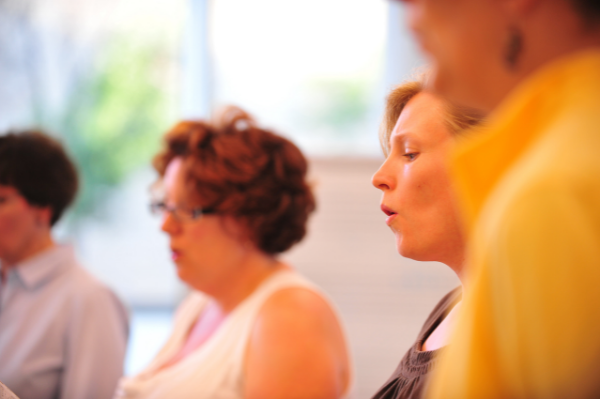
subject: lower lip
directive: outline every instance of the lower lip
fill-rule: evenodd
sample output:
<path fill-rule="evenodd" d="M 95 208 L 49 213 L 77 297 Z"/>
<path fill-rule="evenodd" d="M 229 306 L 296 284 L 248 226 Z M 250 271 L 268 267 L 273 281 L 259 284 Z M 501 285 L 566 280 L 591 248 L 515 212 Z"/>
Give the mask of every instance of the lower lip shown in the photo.
<path fill-rule="evenodd" d="M 389 226 L 395 218 L 397 215 L 398 214 L 393 214 L 389 216 L 388 216 L 386 220 L 386 224 Z"/>
<path fill-rule="evenodd" d="M 171 254 L 172 261 L 176 262 L 181 256 L 181 254 L 180 253 L 176 251 L 172 251 Z"/>

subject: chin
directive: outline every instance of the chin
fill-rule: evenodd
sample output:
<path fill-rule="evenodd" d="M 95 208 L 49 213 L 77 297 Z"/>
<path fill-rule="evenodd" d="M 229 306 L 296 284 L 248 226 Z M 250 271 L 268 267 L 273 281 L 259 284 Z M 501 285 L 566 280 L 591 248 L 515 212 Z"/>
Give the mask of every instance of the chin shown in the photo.
<path fill-rule="evenodd" d="M 192 266 L 188 266 L 186 267 L 182 266 L 178 266 L 177 271 L 178 276 L 181 281 L 190 287 L 201 292 L 205 292 L 207 279 L 199 274 L 197 269 Z"/>
<path fill-rule="evenodd" d="M 411 246 L 410 243 L 407 243 L 400 238 L 398 239 L 397 246 L 397 250 L 399 254 L 403 257 L 417 261 L 429 261 L 429 259 L 422 254 L 422 252 L 414 246 Z"/>
<path fill-rule="evenodd" d="M 397 252 L 403 257 L 412 259 L 414 254 L 411 247 L 407 245 L 407 244 L 403 239 L 402 237 L 398 237 L 397 240 L 396 246 L 397 248 Z"/>
<path fill-rule="evenodd" d="M 420 261 L 418 257 L 412 252 L 411 251 L 406 249 L 398 248 L 398 252 L 402 257 L 415 260 Z"/>
<path fill-rule="evenodd" d="M 184 265 L 177 264 L 177 274 L 180 280 L 184 282 L 189 284 L 190 278 L 190 272 L 189 267 L 185 267 Z"/>

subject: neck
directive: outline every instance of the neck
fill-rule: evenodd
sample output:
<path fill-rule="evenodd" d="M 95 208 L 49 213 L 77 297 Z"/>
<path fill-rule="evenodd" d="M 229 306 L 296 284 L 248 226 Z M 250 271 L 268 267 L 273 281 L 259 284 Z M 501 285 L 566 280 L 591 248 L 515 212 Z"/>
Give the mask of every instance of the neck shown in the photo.
<path fill-rule="evenodd" d="M 446 263 L 453 271 L 457 276 L 460 282 L 464 292 L 466 287 L 466 283 L 467 279 L 466 278 L 465 263 L 464 256 L 463 256 L 453 262 Z"/>
<path fill-rule="evenodd" d="M 261 252 L 253 250 L 244 257 L 233 275 L 227 277 L 227 282 L 223 282 L 219 289 L 208 293 L 214 300 L 217 305 L 224 314 L 228 314 L 230 312 L 249 296 L 250 296 L 261 283 L 275 272 L 280 270 L 286 267 L 275 259 Z"/>
<path fill-rule="evenodd" d="M 49 230 L 48 231 L 38 235 L 33 239 L 28 241 L 17 251 L 13 254 L 4 255 L 1 259 L 0 257 L 2 271 L 5 272 L 26 260 L 54 246 L 55 243 Z"/>

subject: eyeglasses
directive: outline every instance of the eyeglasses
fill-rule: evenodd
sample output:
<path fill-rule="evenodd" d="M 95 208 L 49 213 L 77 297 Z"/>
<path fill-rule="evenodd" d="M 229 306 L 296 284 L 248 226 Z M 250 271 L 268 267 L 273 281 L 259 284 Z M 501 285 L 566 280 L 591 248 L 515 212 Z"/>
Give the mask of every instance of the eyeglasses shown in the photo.
<path fill-rule="evenodd" d="M 217 214 L 217 211 L 213 209 L 204 209 L 200 208 L 188 209 L 182 207 L 172 206 L 167 205 L 164 201 L 159 201 L 157 202 L 152 202 L 150 205 L 150 210 L 152 214 L 160 217 L 164 217 L 166 213 L 170 213 L 174 219 L 180 222 L 187 222 L 197 220 L 204 215 Z"/>

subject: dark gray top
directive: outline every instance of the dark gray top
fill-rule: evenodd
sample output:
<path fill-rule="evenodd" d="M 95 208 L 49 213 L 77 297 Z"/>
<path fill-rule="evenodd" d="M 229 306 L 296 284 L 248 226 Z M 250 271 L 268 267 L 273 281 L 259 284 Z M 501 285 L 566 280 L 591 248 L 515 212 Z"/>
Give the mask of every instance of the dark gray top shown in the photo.
<path fill-rule="evenodd" d="M 390 398 L 394 399 L 413 398 L 422 398 L 427 381 L 428 375 L 435 366 L 439 355 L 443 348 L 431 351 L 421 351 L 422 345 L 429 336 L 443 320 L 462 297 L 462 289 L 460 286 L 449 293 L 438 303 L 425 322 L 414 345 L 408 351 L 402 359 L 399 365 L 387 382 L 377 391 L 373 398 Z"/>

